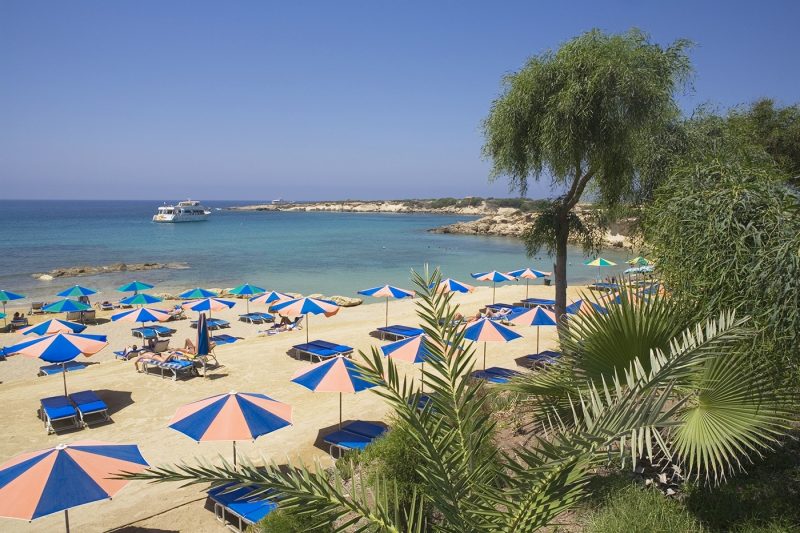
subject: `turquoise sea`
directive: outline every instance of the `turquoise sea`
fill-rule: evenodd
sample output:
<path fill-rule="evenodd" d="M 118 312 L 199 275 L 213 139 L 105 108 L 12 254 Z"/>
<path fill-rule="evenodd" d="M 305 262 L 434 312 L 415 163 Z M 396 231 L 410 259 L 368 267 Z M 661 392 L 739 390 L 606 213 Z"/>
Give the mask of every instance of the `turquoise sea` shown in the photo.
<path fill-rule="evenodd" d="M 527 259 L 520 241 L 507 238 L 433 234 L 426 229 L 475 217 L 422 214 L 390 214 L 227 211 L 219 208 L 259 202 L 214 201 L 203 204 L 216 209 L 206 223 L 156 224 L 150 220 L 160 202 L 150 201 L 0 201 L 0 289 L 11 290 L 38 299 L 52 299 L 55 293 L 76 283 L 98 289 L 110 300 L 120 295 L 113 288 L 134 278 L 156 285 L 154 292 L 172 292 L 191 287 L 230 287 L 245 281 L 279 291 L 352 295 L 358 290 L 385 283 L 408 287 L 410 269 L 422 269 L 425 264 L 442 267 L 445 275 L 470 282 L 469 273 L 495 269 L 504 271 L 529 266 L 543 270 L 552 270 L 552 261 L 546 256 Z M 64 267 L 118 263 L 185 262 L 190 268 L 179 270 L 169 269 L 39 281 L 31 274 Z M 570 249 L 569 277 L 573 283 L 596 278 L 598 269 L 583 266 L 584 257 L 579 249 Z M 603 255 L 621 264 L 629 255 L 611 250 Z M 619 272 L 603 270 L 604 276 Z"/>

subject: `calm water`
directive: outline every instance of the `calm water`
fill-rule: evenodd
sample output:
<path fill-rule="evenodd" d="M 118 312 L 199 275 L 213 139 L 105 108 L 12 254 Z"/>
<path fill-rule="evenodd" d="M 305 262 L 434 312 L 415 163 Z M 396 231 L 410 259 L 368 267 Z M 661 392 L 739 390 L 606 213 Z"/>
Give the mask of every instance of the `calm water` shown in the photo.
<path fill-rule="evenodd" d="M 377 214 L 214 211 L 208 222 L 177 224 L 156 224 L 150 221 L 159 203 L 151 201 L 0 201 L 0 289 L 11 290 L 36 298 L 52 299 L 53 294 L 75 283 L 99 289 L 113 299 L 118 295 L 113 288 L 134 278 L 156 285 L 154 292 L 171 292 L 195 286 L 230 287 L 245 281 L 271 289 L 297 292 L 353 295 L 357 290 L 389 282 L 401 286 L 409 286 L 409 270 L 422 268 L 425 263 L 441 266 L 445 275 L 469 282 L 469 272 L 492 270 L 510 270 L 528 266 L 551 271 L 553 262 L 545 256 L 529 261 L 519 240 L 503 238 L 431 234 L 426 229 L 474 217 L 419 214 Z M 62 267 L 109 264 L 118 262 L 187 262 L 190 268 L 183 270 L 160 270 L 38 281 L 30 274 Z M 594 278 L 598 269 L 582 266 L 584 258 L 578 249 L 571 250 L 569 276 L 574 283 Z M 248 202 L 224 202 L 204 202 L 208 207 L 224 207 Z M 628 256 L 610 252 L 603 255 L 619 263 Z"/>

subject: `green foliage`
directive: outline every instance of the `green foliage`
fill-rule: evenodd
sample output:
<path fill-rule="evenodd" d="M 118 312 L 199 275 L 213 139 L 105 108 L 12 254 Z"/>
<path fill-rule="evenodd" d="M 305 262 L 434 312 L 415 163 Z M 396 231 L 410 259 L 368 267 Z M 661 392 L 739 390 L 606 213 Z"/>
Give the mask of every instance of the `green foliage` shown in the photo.
<path fill-rule="evenodd" d="M 629 189 L 634 167 L 632 148 L 678 113 L 673 94 L 687 78 L 690 68 L 686 52 L 689 42 L 680 40 L 665 48 L 652 43 L 644 33 L 634 30 L 618 35 L 610 35 L 594 30 L 568 41 L 557 50 L 532 57 L 522 70 L 506 77 L 504 94 L 494 102 L 484 126 L 486 141 L 483 153 L 493 161 L 492 177 L 507 175 L 512 188 L 524 194 L 530 175 L 538 180 L 543 174 L 551 176 L 554 183 L 570 185 L 574 177 L 588 173 L 595 176 L 602 199 L 612 201 Z"/>
<path fill-rule="evenodd" d="M 492 207 L 499 208 L 510 208 L 517 209 L 524 212 L 536 212 L 544 210 L 550 205 L 549 201 L 541 199 L 519 198 L 499 198 L 487 200 L 487 204 Z"/>
<path fill-rule="evenodd" d="M 560 215 L 561 207 L 557 202 L 547 202 L 531 225 L 526 228 L 521 236 L 526 249 L 526 254 L 530 257 L 536 256 L 543 249 L 550 255 L 556 255 L 558 239 L 562 219 Z M 582 218 L 571 211 L 566 214 L 567 232 L 570 239 L 579 243 L 586 254 L 593 254 L 599 251 L 603 241 L 605 223 L 601 220 L 593 217 Z"/>
<path fill-rule="evenodd" d="M 751 144 L 759 146 L 770 155 L 780 169 L 788 175 L 796 180 L 800 177 L 800 106 L 776 107 L 774 101 L 770 99 L 759 99 L 747 108 L 733 109 L 728 116 L 728 121 L 732 129 L 738 130 L 745 136 Z"/>
<path fill-rule="evenodd" d="M 312 531 L 315 533 L 327 533 L 333 530 L 327 522 L 323 521 L 288 511 L 279 507 L 255 525 L 248 529 L 248 533 L 298 533 L 306 531 Z"/>
<path fill-rule="evenodd" d="M 667 498 L 659 491 L 630 484 L 624 488 L 611 494 L 600 509 L 590 514 L 585 527 L 586 533 L 659 532 L 676 532 L 685 533 L 706 531 L 701 523 L 678 502 Z"/>
<path fill-rule="evenodd" d="M 658 191 L 655 202 L 646 211 L 646 237 L 664 279 L 677 300 L 699 307 L 699 317 L 714 316 L 723 309 L 737 309 L 742 314 L 751 316 L 759 333 L 754 339 L 750 353 L 754 360 L 768 360 L 776 377 L 800 379 L 800 352 L 796 349 L 800 342 L 800 197 L 772 170 L 739 161 L 711 161 L 692 162 L 676 167 L 669 179 Z"/>
<path fill-rule="evenodd" d="M 585 416 L 574 417 L 574 398 L 590 397 L 583 402 L 596 401 L 591 392 L 593 388 L 613 389 L 617 395 L 624 396 L 626 389 L 640 392 L 645 399 L 649 391 L 662 390 L 669 398 L 662 408 L 660 423 L 628 434 L 632 464 L 636 464 L 636 457 L 647 456 L 652 462 L 665 459 L 681 466 L 684 474 L 716 483 L 726 478 L 728 473 L 741 469 L 742 462 L 774 446 L 778 437 L 786 432 L 790 421 L 797 417 L 785 405 L 788 395 L 776 387 L 764 365 L 736 348 L 755 334 L 744 327 L 744 321 L 723 315 L 717 321 L 686 328 L 692 313 L 677 301 L 656 295 L 644 302 L 632 293 L 622 292 L 620 303 L 608 305 L 608 313 L 574 316 L 563 333 L 561 347 L 563 361 L 552 371 L 529 375 L 513 382 L 508 388 L 528 396 L 531 412 L 547 426 L 553 418 L 569 424 L 587 424 Z M 625 439 L 620 439 L 620 450 L 626 449 Z M 694 360 L 691 365 L 681 361 L 688 357 Z"/>

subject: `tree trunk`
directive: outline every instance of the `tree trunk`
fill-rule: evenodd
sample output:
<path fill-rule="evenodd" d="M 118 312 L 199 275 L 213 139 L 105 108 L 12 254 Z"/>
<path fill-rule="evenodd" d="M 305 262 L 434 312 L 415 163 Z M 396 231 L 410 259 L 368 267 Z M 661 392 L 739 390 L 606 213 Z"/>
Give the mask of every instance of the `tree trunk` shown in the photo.
<path fill-rule="evenodd" d="M 557 320 L 560 323 L 566 307 L 567 271 L 567 249 L 569 233 L 567 218 L 567 212 L 563 207 L 557 218 L 558 227 L 556 233 L 556 250 L 554 266 L 555 298 L 555 312 Z"/>

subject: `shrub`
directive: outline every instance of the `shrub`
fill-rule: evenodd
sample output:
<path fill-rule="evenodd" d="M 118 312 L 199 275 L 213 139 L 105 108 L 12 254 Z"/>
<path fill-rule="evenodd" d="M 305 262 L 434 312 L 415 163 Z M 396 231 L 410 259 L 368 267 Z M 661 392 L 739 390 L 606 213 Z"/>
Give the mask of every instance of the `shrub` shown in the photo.
<path fill-rule="evenodd" d="M 249 529 L 248 531 L 252 533 L 297 533 L 305 531 L 312 531 L 322 533 L 326 533 L 334 530 L 327 524 L 319 525 L 320 521 L 318 517 L 301 515 L 278 508 L 269 514 L 258 523 Z"/>
<path fill-rule="evenodd" d="M 631 484 L 617 492 L 613 492 L 599 509 L 589 515 L 585 531 L 592 533 L 653 532 L 701 532 L 705 531 L 701 523 L 695 518 L 678 502 L 665 497 L 662 493 L 655 490 Z"/>

